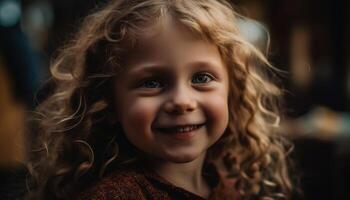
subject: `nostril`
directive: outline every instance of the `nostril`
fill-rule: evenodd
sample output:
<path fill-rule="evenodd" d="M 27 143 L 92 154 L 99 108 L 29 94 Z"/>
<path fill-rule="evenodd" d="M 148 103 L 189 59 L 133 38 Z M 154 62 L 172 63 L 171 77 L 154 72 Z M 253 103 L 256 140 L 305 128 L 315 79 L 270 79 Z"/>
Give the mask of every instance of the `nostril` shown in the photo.
<path fill-rule="evenodd" d="M 169 97 L 165 104 L 165 110 L 169 113 L 173 113 L 180 114 L 188 112 L 191 112 L 195 110 L 197 106 L 197 102 L 196 99 L 193 98 L 193 95 L 189 95 L 188 93 L 182 91 L 181 93 L 180 91 L 170 96 Z"/>
<path fill-rule="evenodd" d="M 176 102 L 168 102 L 165 106 L 165 111 L 169 113 L 180 114 L 191 112 L 195 110 L 196 109 L 196 105 L 194 103 L 186 102 L 188 103 L 184 102 L 180 103 Z"/>

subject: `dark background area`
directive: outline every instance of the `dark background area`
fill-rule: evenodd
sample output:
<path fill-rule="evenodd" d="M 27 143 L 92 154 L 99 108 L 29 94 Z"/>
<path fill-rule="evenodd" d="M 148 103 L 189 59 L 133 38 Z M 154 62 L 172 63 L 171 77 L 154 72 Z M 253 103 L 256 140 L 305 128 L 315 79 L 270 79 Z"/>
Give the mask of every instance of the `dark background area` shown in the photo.
<path fill-rule="evenodd" d="M 268 57 L 273 65 L 287 72 L 280 76 L 283 82 L 281 86 L 285 90 L 283 128 L 295 144 L 295 150 L 292 156 L 295 161 L 301 179 L 300 186 L 306 200 L 332 199 L 337 200 L 350 199 L 350 92 L 350 1 L 342 0 L 321 0 L 317 1 L 305 0 L 233 0 L 236 10 L 254 20 L 268 30 L 271 42 Z M 0 135 L 0 199 L 18 199 L 25 191 L 23 163 L 26 157 L 26 153 L 23 147 L 25 137 L 17 132 L 26 116 L 24 111 L 35 107 L 35 94 L 48 77 L 48 70 L 51 58 L 60 46 L 64 45 L 76 30 L 83 17 L 106 2 L 101 0 L 0 0 Z M 267 44 L 267 39 L 262 37 L 260 42 Z"/>

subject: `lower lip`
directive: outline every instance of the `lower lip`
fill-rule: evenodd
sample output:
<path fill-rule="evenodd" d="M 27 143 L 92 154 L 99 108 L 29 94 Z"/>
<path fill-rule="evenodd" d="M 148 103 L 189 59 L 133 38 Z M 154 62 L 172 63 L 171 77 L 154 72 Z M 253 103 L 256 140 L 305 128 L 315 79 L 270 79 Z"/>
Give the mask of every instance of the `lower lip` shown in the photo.
<path fill-rule="evenodd" d="M 168 133 L 160 132 L 164 134 L 162 135 L 166 135 L 171 137 L 175 139 L 182 140 L 188 140 L 192 138 L 193 138 L 197 131 L 204 127 L 204 125 L 200 126 L 199 128 L 186 132 L 170 133 Z"/>

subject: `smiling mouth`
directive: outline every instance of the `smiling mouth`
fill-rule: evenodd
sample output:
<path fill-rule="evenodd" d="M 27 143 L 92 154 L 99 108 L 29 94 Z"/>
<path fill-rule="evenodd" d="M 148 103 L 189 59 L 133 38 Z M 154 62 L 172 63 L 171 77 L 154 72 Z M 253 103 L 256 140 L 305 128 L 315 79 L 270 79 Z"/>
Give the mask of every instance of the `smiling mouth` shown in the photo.
<path fill-rule="evenodd" d="M 157 128 L 155 129 L 163 133 L 170 134 L 175 134 L 188 133 L 196 130 L 199 129 L 205 125 L 204 123 L 202 124 L 198 124 L 184 125 L 169 127 L 159 128 Z"/>

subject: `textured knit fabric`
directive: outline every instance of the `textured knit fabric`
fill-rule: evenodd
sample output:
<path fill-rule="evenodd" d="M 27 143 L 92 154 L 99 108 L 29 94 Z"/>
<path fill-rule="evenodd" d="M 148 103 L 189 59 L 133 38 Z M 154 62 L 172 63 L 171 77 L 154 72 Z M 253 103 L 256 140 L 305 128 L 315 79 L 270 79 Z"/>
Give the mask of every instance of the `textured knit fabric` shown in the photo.
<path fill-rule="evenodd" d="M 205 199 L 182 188 L 175 186 L 153 172 L 137 169 L 124 169 L 122 170 L 117 170 L 99 182 L 95 183 L 82 192 L 77 198 L 81 200 L 203 200 Z M 211 200 L 236 200 L 238 195 L 234 191 L 234 181 L 230 181 L 228 180 L 224 181 L 223 178 L 211 177 L 209 184 L 212 188 L 211 193 L 208 199 Z"/>

